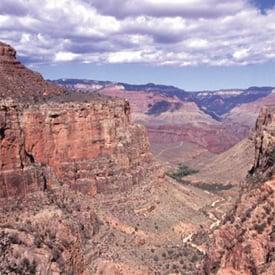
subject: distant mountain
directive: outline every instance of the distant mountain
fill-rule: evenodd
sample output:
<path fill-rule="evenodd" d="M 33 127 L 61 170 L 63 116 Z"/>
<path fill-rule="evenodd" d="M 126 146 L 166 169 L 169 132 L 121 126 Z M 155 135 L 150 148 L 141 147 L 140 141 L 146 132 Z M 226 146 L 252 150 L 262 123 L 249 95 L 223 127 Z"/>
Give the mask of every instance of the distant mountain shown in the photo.
<path fill-rule="evenodd" d="M 91 91 L 93 92 L 105 87 L 110 86 L 108 85 L 112 85 L 115 83 L 108 81 L 101 81 L 82 79 L 65 79 L 67 78 L 63 79 L 52 80 L 53 83 L 66 88 L 68 89 L 72 89 L 84 91 Z"/>
<path fill-rule="evenodd" d="M 148 131 L 151 143 L 156 148 L 160 148 L 165 149 L 166 144 L 169 148 L 177 148 L 181 142 L 193 143 L 199 146 L 198 150 L 206 149 L 213 153 L 223 152 L 243 139 L 248 136 L 250 129 L 254 124 L 260 108 L 268 102 L 275 102 L 275 95 L 272 93 L 273 87 L 251 87 L 247 89 L 233 89 L 213 91 L 188 92 L 182 89 L 172 86 L 151 83 L 140 85 L 135 85 L 119 82 L 70 79 L 60 79 L 53 82 L 66 88 L 79 90 L 86 92 L 97 92 L 108 96 L 124 98 L 130 102 L 132 111 L 132 118 L 137 122 L 146 126 Z M 169 156 L 169 151 L 165 153 Z"/>
<path fill-rule="evenodd" d="M 215 119 L 219 120 L 225 114 L 229 112 L 234 108 L 242 104 L 250 103 L 267 96 L 271 94 L 273 87 L 251 87 L 247 89 L 226 89 L 214 91 L 209 91 L 189 92 L 173 86 L 162 85 L 151 83 L 138 85 L 125 83 L 121 82 L 101 81 L 82 79 L 59 79 L 52 81 L 55 83 L 65 87 L 84 90 L 86 88 L 87 90 L 98 91 L 104 88 L 112 86 L 119 86 L 129 92 L 152 92 L 161 94 L 170 97 L 176 97 L 181 101 L 195 102 L 201 110 L 212 116 Z M 163 108 L 164 104 L 159 104 L 153 108 L 155 109 L 159 106 L 162 110 Z M 156 113 L 161 113 L 161 111 L 156 110 Z"/>
<path fill-rule="evenodd" d="M 161 85 L 150 83 L 142 85 L 134 85 L 122 83 L 118 83 L 118 84 L 123 86 L 124 87 L 126 91 L 140 91 L 155 92 L 160 93 L 167 96 L 175 96 L 179 98 L 181 100 L 188 101 L 192 101 L 192 95 L 184 90 L 173 86 Z"/>
<path fill-rule="evenodd" d="M 204 92 L 192 93 L 194 101 L 203 109 L 213 116 L 218 118 L 232 110 L 235 107 L 239 105 L 256 101 L 260 98 L 268 96 L 272 92 L 273 88 L 271 87 L 253 87 L 243 90 L 238 89 L 234 90 L 230 90 L 208 91 Z"/>

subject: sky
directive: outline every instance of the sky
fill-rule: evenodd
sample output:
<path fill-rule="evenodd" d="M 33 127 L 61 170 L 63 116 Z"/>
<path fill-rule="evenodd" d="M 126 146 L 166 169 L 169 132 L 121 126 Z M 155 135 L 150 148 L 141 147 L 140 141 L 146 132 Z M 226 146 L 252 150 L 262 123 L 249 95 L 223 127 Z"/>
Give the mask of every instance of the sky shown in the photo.
<path fill-rule="evenodd" d="M 17 49 L 18 58 L 29 67 L 42 73 L 46 79 L 69 78 L 81 78 L 132 83 L 136 84 L 152 82 L 177 86 L 190 91 L 226 88 L 243 88 L 251 86 L 275 86 L 275 0 L 103 0 L 0 0 L 0 41 L 8 43 Z"/>

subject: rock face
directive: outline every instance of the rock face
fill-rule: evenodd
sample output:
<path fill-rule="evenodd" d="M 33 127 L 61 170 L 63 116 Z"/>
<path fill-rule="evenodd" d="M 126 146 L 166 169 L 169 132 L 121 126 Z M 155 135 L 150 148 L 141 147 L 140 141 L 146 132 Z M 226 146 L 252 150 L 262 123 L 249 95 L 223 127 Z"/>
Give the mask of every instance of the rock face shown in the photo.
<path fill-rule="evenodd" d="M 275 142 L 274 136 L 275 118 L 275 106 L 270 106 L 262 109 L 257 121 L 254 135 L 255 151 L 255 159 L 254 164 L 246 183 L 243 187 L 242 193 L 233 210 L 227 216 L 223 224 L 214 234 L 207 256 L 204 267 L 204 274 L 275 274 L 275 214 L 274 210 L 275 196 L 275 189 L 274 168 L 275 160 L 274 156 Z M 272 179 L 267 181 L 268 177 Z"/>
<path fill-rule="evenodd" d="M 249 275 L 258 274 L 274 274 L 275 270 L 275 247 L 274 243 L 275 239 L 275 227 L 274 229 L 275 219 L 274 205 L 275 197 L 275 180 L 266 182 L 257 188 L 245 193 L 236 204 L 236 208 L 229 214 L 225 223 L 221 228 L 214 232 L 213 238 L 204 267 L 204 274 L 212 274 L 229 275 L 245 274 Z"/>
<path fill-rule="evenodd" d="M 113 190 L 121 190 L 139 182 L 143 178 L 149 176 L 154 166 L 149 148 L 149 144 L 144 127 L 131 124 L 129 103 L 121 99 L 113 99 L 93 94 L 92 95 L 69 92 L 65 92 L 59 88 L 46 82 L 38 75 L 27 69 L 15 59 L 16 53 L 10 46 L 1 43 L 0 54 L 0 93 L 2 98 L 0 102 L 0 191 L 0 197 L 5 197 L 23 195 L 32 191 L 46 189 L 48 185 L 60 184 L 64 183 L 70 185 L 74 189 L 93 194 Z"/>
<path fill-rule="evenodd" d="M 52 94 L 57 94 L 62 93 L 63 89 L 45 81 L 40 74 L 32 71 L 27 68 L 16 59 L 16 51 L 10 46 L 1 42 L 0 43 L 0 98 L 8 97 L 15 98 L 20 98 L 26 100 L 26 98 L 35 97 L 39 97 Z"/>
<path fill-rule="evenodd" d="M 84 251 L 84 246 L 98 231 L 100 224 L 96 215 L 90 208 L 92 198 L 64 189 L 65 188 L 43 192 L 38 192 L 27 195 L 24 200 L 6 200 L 5 204 L 1 204 L 0 219 L 1 223 L 0 236 L 0 270 L 1 274 L 83 274 L 85 258 Z"/>
<path fill-rule="evenodd" d="M 0 114 L 1 122 L 1 183 L 2 197 L 30 191 L 34 189 L 40 189 L 53 182 L 53 177 L 49 176 L 49 169 L 59 181 L 69 184 L 73 188 L 92 193 L 99 191 L 122 188 L 130 184 L 138 182 L 148 171 L 152 158 L 149 152 L 149 144 L 143 126 L 132 125 L 129 120 L 129 105 L 125 100 L 94 99 L 94 101 L 86 102 L 67 102 L 61 103 L 52 101 L 50 102 L 27 105 L 23 103 L 16 103 L 12 101 L 2 101 Z M 48 170 L 44 176 L 37 172 L 33 173 L 34 166 L 36 171 Z"/>
<path fill-rule="evenodd" d="M 15 60 L 16 58 L 16 51 L 10 46 L 4 43 L 0 42 L 0 56 L 1 60 L 5 60 L 3 59 L 10 60 Z"/>
<path fill-rule="evenodd" d="M 251 172 L 253 174 L 257 174 L 261 178 L 271 177 L 274 173 L 275 155 L 275 106 L 267 106 L 262 109 L 256 123 L 255 134 L 255 151 L 256 149 L 255 156 L 254 165 Z"/>

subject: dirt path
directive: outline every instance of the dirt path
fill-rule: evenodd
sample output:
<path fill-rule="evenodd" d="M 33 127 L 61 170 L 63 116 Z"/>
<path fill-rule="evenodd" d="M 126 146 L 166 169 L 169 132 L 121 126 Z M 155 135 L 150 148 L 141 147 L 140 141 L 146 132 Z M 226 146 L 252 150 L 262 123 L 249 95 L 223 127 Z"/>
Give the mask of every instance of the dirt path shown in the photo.
<path fill-rule="evenodd" d="M 165 152 L 172 149 L 181 148 L 183 146 L 183 142 L 179 143 L 181 144 L 175 146 L 169 147 L 166 148 L 161 150 L 156 156 L 158 158 L 159 157 Z"/>

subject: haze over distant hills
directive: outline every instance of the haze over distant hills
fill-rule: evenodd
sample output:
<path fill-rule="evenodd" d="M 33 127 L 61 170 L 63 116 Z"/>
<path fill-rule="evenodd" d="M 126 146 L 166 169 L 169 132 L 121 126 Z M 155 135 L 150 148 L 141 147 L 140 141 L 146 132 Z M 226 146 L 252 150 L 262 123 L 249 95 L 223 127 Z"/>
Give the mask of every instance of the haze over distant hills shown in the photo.
<path fill-rule="evenodd" d="M 231 111 L 235 107 L 242 104 L 253 102 L 263 97 L 265 97 L 271 94 L 274 87 L 250 87 L 246 89 L 225 89 L 210 91 L 207 90 L 203 91 L 198 91 L 192 92 L 181 89 L 174 86 L 162 85 L 152 83 L 136 85 L 137 84 L 131 84 L 120 82 L 104 81 L 100 81 L 84 79 L 64 79 L 53 80 L 53 82 L 60 85 L 78 90 L 100 91 L 105 88 L 118 87 L 126 91 L 133 92 L 153 92 L 172 97 L 176 97 L 183 101 L 193 101 L 203 110 L 217 119 L 223 115 Z"/>
<path fill-rule="evenodd" d="M 181 160 L 189 162 L 200 158 L 204 159 L 210 157 L 212 153 L 219 153 L 224 151 L 236 144 L 248 135 L 251 128 L 255 123 L 260 108 L 266 104 L 270 104 L 275 103 L 275 95 L 273 87 L 250 87 L 246 89 L 238 89 L 190 92 L 184 90 L 173 86 L 160 85 L 152 83 L 141 85 L 135 85 L 123 83 L 117 83 L 109 81 L 100 81 L 81 79 L 61 79 L 53 81 L 57 84 L 67 88 L 89 92 L 95 92 L 106 95 L 117 97 L 125 98 L 130 102 L 133 112 L 132 116 L 135 121 L 146 126 L 149 134 L 152 150 L 160 159 L 171 162 L 178 162 L 180 159 L 179 154 L 175 155 L 172 151 L 183 149 L 189 152 L 189 147 L 192 153 L 183 155 Z"/>

